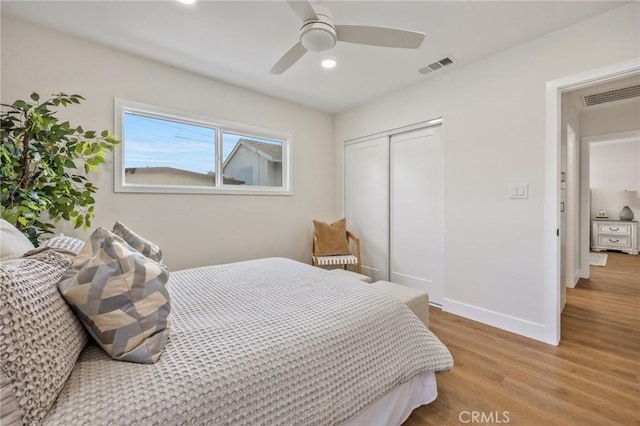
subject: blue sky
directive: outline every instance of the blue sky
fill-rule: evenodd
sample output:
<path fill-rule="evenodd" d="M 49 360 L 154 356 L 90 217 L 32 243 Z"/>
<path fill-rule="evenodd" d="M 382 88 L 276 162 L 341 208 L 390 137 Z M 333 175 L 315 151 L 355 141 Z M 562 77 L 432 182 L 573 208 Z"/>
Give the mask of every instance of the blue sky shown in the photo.
<path fill-rule="evenodd" d="M 187 124 L 126 113 L 124 127 L 124 149 L 125 167 L 170 167 L 202 173 L 207 173 L 215 169 L 215 130 L 210 128 Z M 223 160 L 227 158 L 241 136 L 223 133 Z M 270 141 L 254 138 L 250 139 L 266 142 Z"/>

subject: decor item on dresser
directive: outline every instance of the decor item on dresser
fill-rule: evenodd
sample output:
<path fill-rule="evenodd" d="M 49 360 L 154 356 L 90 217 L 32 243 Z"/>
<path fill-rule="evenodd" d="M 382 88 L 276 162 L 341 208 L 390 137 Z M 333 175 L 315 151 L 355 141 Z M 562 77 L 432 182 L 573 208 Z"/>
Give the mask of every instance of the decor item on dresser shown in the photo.
<path fill-rule="evenodd" d="M 632 210 L 631 210 L 629 206 L 625 205 L 622 209 L 619 214 L 619 217 L 621 221 L 630 221 L 634 219 L 634 215 Z"/>
<path fill-rule="evenodd" d="M 597 219 L 592 221 L 591 251 L 617 250 L 634 255 L 638 255 L 638 221 L 623 221 L 603 220 Z"/>
<path fill-rule="evenodd" d="M 84 98 L 79 95 L 56 94 L 42 102 L 38 93 L 31 93 L 31 101 L 17 100 L 11 104 L 2 104 L 3 110 L 0 116 L 2 127 L 0 153 L 2 160 L 1 174 L 3 189 L 0 199 L 0 216 L 16 227 L 36 246 L 43 235 L 50 234 L 55 222 L 62 220 L 71 221 L 74 228 L 89 227 L 94 216 L 94 194 L 98 188 L 84 175 L 97 170 L 99 165 L 105 163 L 105 157 L 119 141 L 106 130 L 100 132 L 85 130 L 80 126 L 71 126 L 68 121 L 60 122 L 56 116 L 57 108 L 80 103 Z"/>

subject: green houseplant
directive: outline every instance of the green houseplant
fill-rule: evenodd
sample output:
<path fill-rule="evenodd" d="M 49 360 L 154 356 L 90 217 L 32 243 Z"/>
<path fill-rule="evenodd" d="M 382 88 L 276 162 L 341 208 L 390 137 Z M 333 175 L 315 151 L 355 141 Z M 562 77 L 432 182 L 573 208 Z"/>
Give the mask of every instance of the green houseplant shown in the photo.
<path fill-rule="evenodd" d="M 84 98 L 79 95 L 56 94 L 42 102 L 38 93 L 32 93 L 29 101 L 17 100 L 12 104 L 2 104 L 3 109 L 0 115 L 2 143 L 0 147 L 1 168 L 0 216 L 17 227 L 36 245 L 43 235 L 52 233 L 53 225 L 61 220 L 70 221 L 75 228 L 88 228 L 94 215 L 94 194 L 98 188 L 85 177 L 88 173 L 97 171 L 99 165 L 105 163 L 105 156 L 120 142 L 106 130 L 99 133 L 70 125 L 68 121 L 60 122 L 55 113 L 58 108 L 80 103 Z"/>

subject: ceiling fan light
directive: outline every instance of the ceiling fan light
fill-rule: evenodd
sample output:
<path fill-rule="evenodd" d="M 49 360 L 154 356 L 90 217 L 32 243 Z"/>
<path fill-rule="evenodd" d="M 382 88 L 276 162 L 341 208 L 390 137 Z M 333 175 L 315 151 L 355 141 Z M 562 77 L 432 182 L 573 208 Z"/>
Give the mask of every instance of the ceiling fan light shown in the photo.
<path fill-rule="evenodd" d="M 335 46 L 337 37 L 334 28 L 327 24 L 320 22 L 315 22 L 306 25 L 302 28 L 300 36 L 300 42 L 307 50 L 315 52 L 323 52 L 330 49 Z"/>

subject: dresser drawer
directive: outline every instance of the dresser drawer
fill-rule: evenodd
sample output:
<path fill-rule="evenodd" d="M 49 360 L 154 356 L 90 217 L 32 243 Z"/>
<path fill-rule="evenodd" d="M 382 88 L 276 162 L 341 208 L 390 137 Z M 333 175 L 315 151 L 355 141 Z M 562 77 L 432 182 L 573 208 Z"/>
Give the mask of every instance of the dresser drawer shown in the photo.
<path fill-rule="evenodd" d="M 598 246 L 604 247 L 615 248 L 630 248 L 632 245 L 631 237 L 620 236 L 602 235 L 598 235 Z"/>
<path fill-rule="evenodd" d="M 632 228 L 630 224 L 598 224 L 598 234 L 602 234 L 619 236 L 631 236 L 632 231 L 631 230 Z"/>

